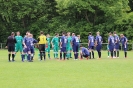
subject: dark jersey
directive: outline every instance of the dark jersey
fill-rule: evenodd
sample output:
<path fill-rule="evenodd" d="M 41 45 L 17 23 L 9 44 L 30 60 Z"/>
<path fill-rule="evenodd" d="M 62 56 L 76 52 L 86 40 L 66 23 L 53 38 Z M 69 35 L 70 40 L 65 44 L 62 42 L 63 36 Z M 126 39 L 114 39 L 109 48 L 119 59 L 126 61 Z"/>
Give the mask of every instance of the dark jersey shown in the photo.
<path fill-rule="evenodd" d="M 11 36 L 10 35 L 7 39 L 6 46 L 15 46 L 16 41 L 15 37 Z"/>

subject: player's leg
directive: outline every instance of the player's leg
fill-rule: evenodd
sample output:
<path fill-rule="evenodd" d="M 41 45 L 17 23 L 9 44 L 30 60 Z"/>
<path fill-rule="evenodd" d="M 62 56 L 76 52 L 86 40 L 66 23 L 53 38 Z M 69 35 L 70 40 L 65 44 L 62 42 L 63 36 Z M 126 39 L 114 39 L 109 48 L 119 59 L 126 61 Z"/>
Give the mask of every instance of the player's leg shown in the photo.
<path fill-rule="evenodd" d="M 46 59 L 45 48 L 45 44 L 41 45 L 43 46 L 41 51 L 42 51 L 44 59 L 45 60 Z"/>
<path fill-rule="evenodd" d="M 11 50 L 12 56 L 12 61 L 16 61 L 14 60 L 15 54 L 15 46 L 11 46 Z"/>
<path fill-rule="evenodd" d="M 126 59 L 127 57 L 127 45 L 126 45 L 122 48 L 124 48 L 124 53 Z"/>
<path fill-rule="evenodd" d="M 22 57 L 23 47 L 24 46 L 20 45 L 19 50 L 20 50 L 21 58 L 22 60 Z"/>
<path fill-rule="evenodd" d="M 60 60 L 62 60 L 62 58 L 63 48 L 60 48 Z"/>
<path fill-rule="evenodd" d="M 33 61 L 35 50 L 34 52 L 34 47 L 32 47 L 31 50 L 31 60 Z"/>
<path fill-rule="evenodd" d="M 111 58 L 113 58 L 113 55 L 114 47 L 115 46 L 111 45 L 109 47 L 111 54 Z"/>
<path fill-rule="evenodd" d="M 40 59 L 41 61 L 43 56 L 42 49 L 43 48 L 42 44 L 39 44 L 39 49 L 40 55 Z"/>
<path fill-rule="evenodd" d="M 91 46 L 92 52 L 92 57 L 94 60 L 94 46 Z"/>
<path fill-rule="evenodd" d="M 50 46 L 48 46 L 47 50 L 48 54 L 48 58 L 51 59 L 50 56 Z"/>
<path fill-rule="evenodd" d="M 8 61 L 11 62 L 11 46 L 8 46 Z"/>
<path fill-rule="evenodd" d="M 78 59 L 78 56 L 79 46 L 76 46 L 76 59 Z"/>
<path fill-rule="evenodd" d="M 72 58 L 71 54 L 72 56 L 72 50 L 73 50 L 71 46 L 70 49 L 70 58 Z"/>
<path fill-rule="evenodd" d="M 30 63 L 31 61 L 31 50 L 28 46 L 27 48 L 27 52 L 28 56 L 27 54 L 27 59 Z"/>
<path fill-rule="evenodd" d="M 114 54 L 113 58 L 116 58 L 116 47 L 114 50 Z"/>
<path fill-rule="evenodd" d="M 56 59 L 56 54 L 57 50 L 56 52 L 56 47 L 55 45 L 53 49 L 54 53 L 54 59 Z"/>
<path fill-rule="evenodd" d="M 63 47 L 63 57 L 65 61 L 66 58 L 66 47 Z"/>

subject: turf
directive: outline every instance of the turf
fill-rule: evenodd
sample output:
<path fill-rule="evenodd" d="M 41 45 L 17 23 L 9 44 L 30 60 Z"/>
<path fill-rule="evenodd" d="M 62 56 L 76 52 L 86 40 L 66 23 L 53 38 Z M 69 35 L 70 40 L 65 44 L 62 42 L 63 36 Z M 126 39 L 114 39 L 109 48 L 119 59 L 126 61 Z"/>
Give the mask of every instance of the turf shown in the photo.
<path fill-rule="evenodd" d="M 54 60 L 55 59 L 43 61 L 39 62 L 37 52 L 34 59 L 34 62 L 21 62 L 20 56 L 19 52 L 16 57 L 16 59 L 15 57 L 16 62 L 8 62 L 7 59 L 7 51 L 5 50 L 0 50 L 0 87 L 3 88 L 133 88 L 132 81 L 133 83 L 133 64 L 132 51 L 128 52 L 128 57 L 127 59 L 123 58 L 123 52 L 120 52 L 121 57 L 117 59 L 113 59 L 107 58 L 107 52 L 105 51 L 102 52 L 102 59 L 100 60 L 95 59 L 91 60 L 78 60 L 76 61 L 72 59 L 64 61 Z M 97 53 L 95 52 L 96 57 L 97 57 Z"/>

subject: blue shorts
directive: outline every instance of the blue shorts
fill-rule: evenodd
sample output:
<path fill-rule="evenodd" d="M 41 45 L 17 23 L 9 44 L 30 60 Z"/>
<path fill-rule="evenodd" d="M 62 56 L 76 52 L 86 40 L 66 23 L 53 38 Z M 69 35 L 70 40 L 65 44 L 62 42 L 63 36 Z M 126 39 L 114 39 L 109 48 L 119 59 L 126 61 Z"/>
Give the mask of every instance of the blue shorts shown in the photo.
<path fill-rule="evenodd" d="M 79 47 L 80 46 L 76 45 L 74 46 L 73 47 L 73 52 L 78 52 L 79 51 Z"/>
<path fill-rule="evenodd" d="M 88 49 L 94 49 L 94 46 L 88 46 Z"/>
<path fill-rule="evenodd" d="M 127 45 L 122 45 L 123 50 L 126 51 L 127 51 L 128 47 Z"/>
<path fill-rule="evenodd" d="M 115 44 L 115 47 L 114 48 L 118 50 L 119 50 L 119 44 Z"/>
<path fill-rule="evenodd" d="M 97 51 L 101 51 L 102 47 L 102 45 L 97 45 L 96 48 Z"/>
<path fill-rule="evenodd" d="M 31 51 L 29 47 L 25 48 L 23 48 L 23 52 L 25 53 L 29 53 L 27 52 Z"/>
<path fill-rule="evenodd" d="M 61 52 L 66 52 L 66 47 L 62 47 L 61 50 Z"/>
<path fill-rule="evenodd" d="M 114 51 L 114 45 L 109 45 L 109 49 L 110 51 Z"/>

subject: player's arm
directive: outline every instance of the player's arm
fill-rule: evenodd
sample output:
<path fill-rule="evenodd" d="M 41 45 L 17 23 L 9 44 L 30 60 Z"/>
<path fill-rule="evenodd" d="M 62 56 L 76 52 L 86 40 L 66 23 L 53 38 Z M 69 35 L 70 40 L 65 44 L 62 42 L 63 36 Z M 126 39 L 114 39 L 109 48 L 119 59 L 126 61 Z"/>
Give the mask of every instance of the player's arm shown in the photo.
<path fill-rule="evenodd" d="M 95 46 L 99 45 L 97 43 L 98 38 L 96 36 L 95 42 Z"/>
<path fill-rule="evenodd" d="M 72 38 L 71 42 L 71 46 L 73 46 L 74 38 Z"/>
<path fill-rule="evenodd" d="M 51 43 L 52 47 L 54 47 L 53 43 L 54 39 L 55 38 L 52 38 Z"/>
<path fill-rule="evenodd" d="M 8 42 L 8 38 L 6 42 L 6 47 L 4 48 L 7 48 Z"/>
<path fill-rule="evenodd" d="M 110 38 L 108 38 L 108 45 L 110 42 Z"/>
<path fill-rule="evenodd" d="M 126 45 L 128 41 L 126 37 L 125 40 L 125 45 Z"/>
<path fill-rule="evenodd" d="M 90 38 L 88 36 L 88 47 L 90 44 Z"/>
<path fill-rule="evenodd" d="M 25 43 L 25 37 L 23 40 L 23 44 L 25 48 L 27 47 Z"/>

